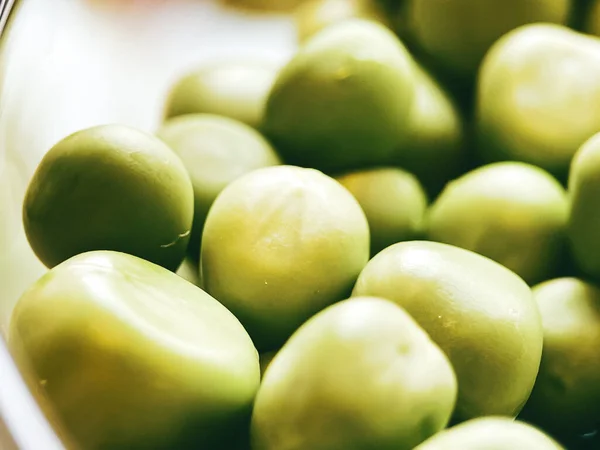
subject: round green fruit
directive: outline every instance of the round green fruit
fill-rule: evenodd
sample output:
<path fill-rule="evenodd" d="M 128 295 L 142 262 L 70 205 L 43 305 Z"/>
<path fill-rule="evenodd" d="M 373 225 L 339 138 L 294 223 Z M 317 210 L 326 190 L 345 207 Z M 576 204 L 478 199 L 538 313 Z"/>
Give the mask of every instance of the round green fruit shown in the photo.
<path fill-rule="evenodd" d="M 385 26 L 367 20 L 351 19 L 331 25 L 308 40 L 281 71 L 269 95 L 262 129 L 287 163 L 302 166 L 313 167 L 330 173 L 358 168 L 366 164 L 378 164 L 389 159 L 400 141 L 403 125 L 409 114 L 415 92 L 414 61 L 400 40 Z"/>
<path fill-rule="evenodd" d="M 79 447 L 87 449 L 142 449 L 205 448 L 230 450 L 247 427 L 260 376 L 258 354 L 242 325 L 226 308 L 203 291 L 170 271 L 134 256 L 110 251 L 95 251 L 78 255 L 53 268 L 22 295 L 12 315 L 9 333 L 9 346 L 32 392 L 48 412 L 56 417 Z"/>
<path fill-rule="evenodd" d="M 448 356 L 457 374 L 459 389 L 455 420 L 465 420 L 485 415 L 497 415 L 516 416 L 530 395 L 538 372 L 542 351 L 543 333 L 540 315 L 528 285 L 518 276 L 503 266 L 487 258 L 467 250 L 436 242 L 413 241 L 395 244 L 376 255 L 361 272 L 354 289 L 353 296 L 376 296 L 392 300 L 411 314 Z"/>
<path fill-rule="evenodd" d="M 34 252 L 47 267 L 53 267 L 77 254 L 93 250 L 113 250 L 132 254 L 175 271 L 184 259 L 192 226 L 194 203 L 192 183 L 184 165 L 177 155 L 159 139 L 135 129 L 119 125 L 105 125 L 82 130 L 65 138 L 48 151 L 39 164 L 28 186 L 23 205 L 23 218 L 26 235 Z"/>
<path fill-rule="evenodd" d="M 516 160 L 536 165 L 565 180 L 573 157 L 579 147 L 600 129 L 600 38 L 577 32 L 565 26 L 546 23 L 537 23 L 520 27 L 506 34 L 495 43 L 485 57 L 478 76 L 475 127 L 479 155 L 487 161 Z"/>
<path fill-rule="evenodd" d="M 166 118 L 189 114 L 203 113 L 219 115 L 238 120 L 252 127 L 257 127 L 262 121 L 266 99 L 277 74 L 278 69 L 275 65 L 261 62 L 240 60 L 241 61 L 222 61 L 204 65 L 185 75 L 175 83 L 169 92 L 165 109 Z"/>
<path fill-rule="evenodd" d="M 523 418 L 544 428 L 564 435 L 594 431 L 600 422 L 600 356 L 597 351 L 600 346 L 600 289 L 594 284 L 575 278 L 559 278 L 541 283 L 532 289 L 541 313 L 544 330 L 544 347 L 539 374 L 532 394 L 523 412 Z"/>
<path fill-rule="evenodd" d="M 547 22 L 566 24 L 571 6 L 572 0 L 435 0 L 406 0 L 407 26 L 417 45 L 447 70 L 457 75 L 471 79 L 475 77 L 480 63 L 490 47 L 506 33 L 517 27 L 530 23 Z"/>
<path fill-rule="evenodd" d="M 371 240 L 371 255 L 374 255 L 385 248 L 395 243 L 419 237 L 423 229 L 425 212 L 427 207 L 427 197 L 415 176 L 401 169 L 388 167 L 350 172 L 336 179 L 349 190 L 357 200 L 365 213 L 369 223 Z"/>
<path fill-rule="evenodd" d="M 369 258 L 369 230 L 367 220 L 359 204 L 349 192 L 335 180 L 316 170 L 289 166 L 276 166 L 256 170 L 233 181 L 218 196 L 209 212 L 205 225 L 201 253 L 201 267 L 204 284 L 208 292 L 220 301 L 240 319 L 261 351 L 273 350 L 283 344 L 293 331 L 312 315 L 332 303 L 348 296 L 357 277 Z"/>
<path fill-rule="evenodd" d="M 570 204 L 567 232 L 573 258 L 577 266 L 586 274 L 600 281 L 600 236 L 597 231 L 600 226 L 600 132 L 588 139 L 576 153 L 570 167 L 568 189 Z"/>
<path fill-rule="evenodd" d="M 446 356 L 421 327 L 401 308 L 389 301 L 377 298 L 353 298 L 328 307 L 303 324 L 275 356 L 266 371 L 255 402 L 251 427 L 253 450 L 367 450 L 408 450 L 445 427 L 449 420 L 456 400 L 457 384 L 453 370 Z"/>
<path fill-rule="evenodd" d="M 418 446 L 413 450 L 566 450 L 549 436 L 529 424 L 503 417 L 484 417 L 472 420 L 443 431 Z"/>
<path fill-rule="evenodd" d="M 531 284 L 551 277 L 559 265 L 566 240 L 566 227 L 568 216 L 568 204 L 566 191 L 557 180 L 544 170 L 532 165 L 516 162 L 501 162 L 480 167 L 449 183 L 431 207 L 428 217 L 428 238 L 474 251 L 496 261 L 510 269 Z"/>

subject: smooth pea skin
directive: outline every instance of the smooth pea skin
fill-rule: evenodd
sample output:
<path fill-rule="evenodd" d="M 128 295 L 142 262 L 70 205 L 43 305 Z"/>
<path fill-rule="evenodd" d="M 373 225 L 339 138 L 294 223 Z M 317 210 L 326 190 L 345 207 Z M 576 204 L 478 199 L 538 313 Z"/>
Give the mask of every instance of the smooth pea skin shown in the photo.
<path fill-rule="evenodd" d="M 531 284 L 551 277 L 559 265 L 566 240 L 566 227 L 568 215 L 568 204 L 566 191 L 556 179 L 542 169 L 528 164 L 516 162 L 503 162 L 486 165 L 471 171 L 447 185 L 429 211 L 427 236 L 430 240 L 442 242 L 464 248 L 482 254 L 506 266 Z"/>
<path fill-rule="evenodd" d="M 594 284 L 575 278 L 559 278 L 539 284 L 532 290 L 541 312 L 544 331 L 544 347 L 539 374 L 532 394 L 523 412 L 523 417 L 545 429 L 564 434 L 579 434 L 594 431 L 600 422 L 600 355 L 598 351 L 600 347 L 600 289 Z"/>
<path fill-rule="evenodd" d="M 543 336 L 541 319 L 529 287 L 521 278 L 503 266 L 487 258 L 467 250 L 436 242 L 413 241 L 395 244 L 375 256 L 360 273 L 352 296 L 375 296 L 389 299 L 406 309 L 447 354 L 457 374 L 459 391 L 454 420 L 465 420 L 486 415 L 516 416 L 529 396 L 538 372 L 541 357 Z"/>
<path fill-rule="evenodd" d="M 103 125 L 79 131 L 63 139 L 48 151 L 39 164 L 27 188 L 23 206 L 24 229 L 31 247 L 42 263 L 51 268 L 77 254 L 94 250 L 113 250 L 131 254 L 163 266 L 171 270 L 176 270 L 184 258 L 192 226 L 194 203 L 192 182 L 180 158 L 162 141 L 146 133 L 122 125 Z"/>
<path fill-rule="evenodd" d="M 407 119 L 414 95 L 415 85 L 412 58 L 400 40 L 382 24 L 360 19 L 349 19 L 329 26 L 308 40 L 281 71 L 268 98 L 264 121 L 262 128 L 287 163 L 302 166 L 313 167 L 330 173 L 358 168 L 366 164 L 378 164 L 390 157 L 401 137 L 401 126 Z"/>
<path fill-rule="evenodd" d="M 565 450 L 562 446 L 549 436 L 529 424 L 503 417 L 485 417 L 471 420 L 443 431 L 434 436 L 415 448 L 414 450 Z"/>
<path fill-rule="evenodd" d="M 266 139 L 254 129 L 236 120 L 210 114 L 192 114 L 168 119 L 156 134 L 180 156 L 189 173 L 194 190 L 194 218 L 188 253 L 197 261 L 199 257 L 202 231 L 210 207 L 221 190 L 232 181 L 242 175 L 258 168 L 277 165 L 281 162 L 275 151 Z"/>
<path fill-rule="evenodd" d="M 253 450 L 411 450 L 420 442 L 444 428 L 450 419 L 456 398 L 457 385 L 453 370 L 446 356 L 421 327 L 401 308 L 387 300 L 366 297 L 346 300 L 327 308 L 306 322 L 279 351 L 266 370 L 254 407 L 251 428 Z"/>
<path fill-rule="evenodd" d="M 188 114 L 205 113 L 219 115 L 238 120 L 252 127 L 257 127 L 262 121 L 266 99 L 277 74 L 278 66 L 264 62 L 239 60 L 241 61 L 223 61 L 215 63 L 206 64 L 186 74 L 176 82 L 169 92 L 165 108 L 165 117 L 168 118 Z"/>
<path fill-rule="evenodd" d="M 349 190 L 357 200 L 365 213 L 369 223 L 371 240 L 371 255 L 374 255 L 385 248 L 395 243 L 420 237 L 424 224 L 425 213 L 427 206 L 427 197 L 417 178 L 413 175 L 401 169 L 388 167 L 351 172 L 336 179 Z"/>
<path fill-rule="evenodd" d="M 348 296 L 357 277 L 369 258 L 369 230 L 367 220 L 359 204 L 347 190 L 335 180 L 316 170 L 289 166 L 276 166 L 256 170 L 235 180 L 224 189 L 214 202 L 206 220 L 201 251 L 201 267 L 204 284 L 208 292 L 221 302 L 239 318 L 249 332 L 260 351 L 267 351 L 278 347 L 308 318 L 325 307 Z"/>
<path fill-rule="evenodd" d="M 200 289 L 166 269 L 130 255 L 108 251 L 95 251 L 78 255 L 53 268 L 22 295 L 12 315 L 9 333 L 10 348 L 32 391 L 50 413 L 55 415 L 81 449 L 142 449 L 205 448 L 229 450 L 237 444 L 235 440 L 247 426 L 254 397 L 258 389 L 260 374 L 258 355 L 249 336 L 237 319 L 218 302 Z"/>
<path fill-rule="evenodd" d="M 465 125 L 456 105 L 451 99 L 448 94 L 428 71 L 415 62 L 416 89 L 415 94 L 407 121 L 403 124 L 401 136 L 390 161 L 394 165 L 398 165 L 415 174 L 423 184 L 432 198 L 437 195 L 447 182 L 460 174 L 466 163 L 466 153 Z"/>
<path fill-rule="evenodd" d="M 299 5 L 295 12 L 295 20 L 299 41 L 303 42 L 307 40 L 315 34 L 328 26 L 340 21 L 355 18 L 360 18 L 377 21 L 387 26 L 391 26 L 387 18 L 385 9 L 378 0 L 306 0 Z"/>
<path fill-rule="evenodd" d="M 600 236 L 598 232 L 600 225 L 600 133 L 591 137 L 577 152 L 573 160 L 570 171 L 568 191 L 570 199 L 570 207 L 568 225 L 568 235 L 571 246 L 571 252 L 578 267 L 586 274 L 600 280 Z"/>
<path fill-rule="evenodd" d="M 481 156 L 488 161 L 513 160 L 531 163 L 547 170 L 562 179 L 566 178 L 573 155 L 582 144 L 600 129 L 600 38 L 582 34 L 562 26 L 549 24 L 534 24 L 519 28 L 507 34 L 495 43 L 483 62 L 479 78 L 476 119 L 478 146 Z"/>
<path fill-rule="evenodd" d="M 496 40 L 513 29 L 526 24 L 540 22 L 564 24 L 568 21 L 572 0 L 406 0 L 407 26 L 416 44 L 445 69 L 457 75 L 470 79 L 475 77 L 481 61 L 488 50 Z"/>

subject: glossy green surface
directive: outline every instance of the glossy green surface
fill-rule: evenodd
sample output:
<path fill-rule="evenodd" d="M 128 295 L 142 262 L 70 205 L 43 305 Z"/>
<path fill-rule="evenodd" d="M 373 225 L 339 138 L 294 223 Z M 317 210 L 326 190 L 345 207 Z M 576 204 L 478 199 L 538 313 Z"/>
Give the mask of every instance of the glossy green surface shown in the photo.
<path fill-rule="evenodd" d="M 526 423 L 501 417 L 486 417 L 472 420 L 443 431 L 415 448 L 414 450 L 547 450 L 564 450 L 562 446 L 539 430 Z"/>
<path fill-rule="evenodd" d="M 465 124 L 455 104 L 446 92 L 430 73 L 418 64 L 415 64 L 416 82 L 415 94 L 407 121 L 402 126 L 402 133 L 390 160 L 392 164 L 402 167 L 416 175 L 432 196 L 437 195 L 445 184 L 460 173 L 466 162 L 467 145 L 465 133 Z"/>
<path fill-rule="evenodd" d="M 600 343 L 600 289 L 595 285 L 576 278 L 559 278 L 542 283 L 533 288 L 533 293 L 541 312 L 544 329 L 544 347 L 539 375 L 535 387 L 523 413 L 525 419 L 553 432 L 564 434 L 586 433 L 594 430 L 598 425 L 597 421 L 600 416 L 600 357 L 598 350 Z"/>
<path fill-rule="evenodd" d="M 456 379 L 448 359 L 440 349 L 406 312 L 391 302 L 376 298 L 354 298 L 333 305 L 313 317 L 298 330 L 276 355 L 267 370 L 257 396 L 252 418 L 251 435 L 254 450 L 411 450 L 418 443 L 445 427 L 453 411 L 457 388 Z"/>
<path fill-rule="evenodd" d="M 457 375 L 460 390 L 454 419 L 463 420 L 493 414 L 516 416 L 529 396 L 539 368 L 543 337 L 541 319 L 530 290 L 526 283 L 511 271 L 489 259 L 461 248 L 435 242 L 413 241 L 395 244 L 375 256 L 361 272 L 353 292 L 353 296 L 376 296 L 389 299 L 406 309 L 447 354 Z"/>
<path fill-rule="evenodd" d="M 206 221 L 201 252 L 201 267 L 205 289 L 236 315 L 244 325 L 261 351 L 271 350 L 280 346 L 300 324 L 324 307 L 347 296 L 369 257 L 369 231 L 366 217 L 354 197 L 335 180 L 316 170 L 287 166 L 276 166 L 257 170 L 239 178 L 227 186 L 216 199 Z"/>
<path fill-rule="evenodd" d="M 371 255 L 374 255 L 388 246 L 401 241 L 410 240 L 420 237 L 423 230 L 425 213 L 427 206 L 427 198 L 417 178 L 413 175 L 400 168 L 384 168 L 356 171 L 341 176 L 336 179 L 349 190 L 360 204 L 369 222 L 371 241 Z"/>
<path fill-rule="evenodd" d="M 531 163 L 547 170 L 561 178 L 565 178 L 573 155 L 582 144 L 600 129 L 600 39 L 579 33 L 562 26 L 547 24 L 536 24 L 522 27 L 506 35 L 494 45 L 483 63 L 478 82 L 477 117 L 478 146 L 482 157 L 488 160 L 517 160 Z"/>
<path fill-rule="evenodd" d="M 411 0 L 407 0 L 406 13 L 407 26 L 412 37 L 420 47 L 446 69 L 463 77 L 474 78 L 484 56 L 493 43 L 510 30 L 529 23 L 544 22 L 564 24 L 568 21 L 572 0 Z"/>
<path fill-rule="evenodd" d="M 320 32 L 303 45 L 287 65 L 282 69 L 268 98 L 263 129 L 287 163 L 332 171 L 356 168 L 364 164 L 377 164 L 389 159 L 401 137 L 401 126 L 407 119 L 414 96 L 415 84 L 412 58 L 404 46 L 393 33 L 382 25 L 358 18 L 335 24 Z"/>
<path fill-rule="evenodd" d="M 119 125 L 105 125 L 82 130 L 63 139 L 46 153 L 30 181 L 23 204 L 23 223 L 30 245 L 41 261 L 50 268 L 79 253 L 94 250 L 113 250 L 133 254 L 175 271 L 183 260 L 189 240 L 193 216 L 193 188 L 187 172 L 179 157 L 159 139 L 135 129 Z"/>
<path fill-rule="evenodd" d="M 211 448 L 230 450 L 246 425 L 260 377 L 258 355 L 250 338 L 238 320 L 218 302 L 203 291 L 166 269 L 133 256 L 115 252 L 96 251 L 79 255 L 50 270 L 21 297 L 12 316 L 8 343 L 33 392 L 74 438 L 78 445 L 87 449 L 197 448 L 207 445 Z"/>
<path fill-rule="evenodd" d="M 568 214 L 568 204 L 566 192 L 559 182 L 542 169 L 528 164 L 516 162 L 502 162 L 483 166 L 464 175 L 449 184 L 430 208 L 428 219 L 428 239 L 461 247 L 484 255 L 502 264 L 516 273 L 529 283 L 539 282 L 552 276 L 559 265 L 566 238 L 566 226 Z"/>
<path fill-rule="evenodd" d="M 192 114 L 168 119 L 158 132 L 158 136 L 165 142 L 179 155 L 187 169 L 193 185 L 195 202 L 194 209 L 194 219 L 189 246 L 189 252 L 196 261 L 199 257 L 201 236 L 205 220 L 211 205 L 222 189 L 239 176 L 259 168 L 281 164 L 280 159 L 268 141 L 256 130 L 236 120 L 210 114 Z"/>
<path fill-rule="evenodd" d="M 189 114 L 202 113 L 217 114 L 241 121 L 253 127 L 259 126 L 263 117 L 265 101 L 277 74 L 278 67 L 272 64 L 248 60 L 226 61 L 216 63 L 206 64 L 180 78 L 171 89 L 166 100 L 165 113 L 166 118 Z"/>
<path fill-rule="evenodd" d="M 600 134 L 595 134 L 577 152 L 573 160 L 570 170 L 568 191 L 570 198 L 570 212 L 568 226 L 568 235 L 574 260 L 581 270 L 596 279 L 600 279 L 600 237 L 598 230 L 600 223 Z"/>

